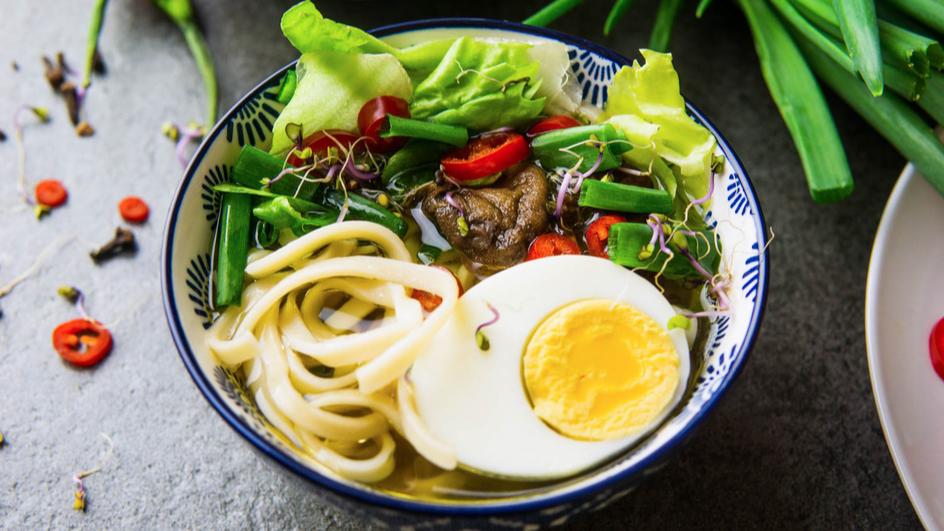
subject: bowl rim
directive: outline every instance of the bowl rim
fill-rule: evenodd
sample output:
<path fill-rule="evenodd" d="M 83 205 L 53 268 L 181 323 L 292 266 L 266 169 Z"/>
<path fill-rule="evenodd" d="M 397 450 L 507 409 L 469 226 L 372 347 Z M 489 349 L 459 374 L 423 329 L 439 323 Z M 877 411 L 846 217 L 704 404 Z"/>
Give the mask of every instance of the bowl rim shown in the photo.
<path fill-rule="evenodd" d="M 161 256 L 161 282 L 163 306 L 169 329 L 180 357 L 195 384 L 217 413 L 258 451 L 291 472 L 340 496 L 360 502 L 412 513 L 458 516 L 483 516 L 534 511 L 582 499 L 607 487 L 617 485 L 663 459 L 688 438 L 714 408 L 743 368 L 756 341 L 765 312 L 769 282 L 769 250 L 765 248 L 761 251 L 757 298 L 744 341 L 740 344 L 737 360 L 716 390 L 680 431 L 636 464 L 599 480 L 566 492 L 551 492 L 531 498 L 469 504 L 445 504 L 403 498 L 358 488 L 305 467 L 257 434 L 228 407 L 213 387 L 208 375 L 202 371 L 186 337 L 176 305 L 171 279 L 174 236 L 183 199 L 208 149 L 216 140 L 235 113 L 294 65 L 298 60 L 293 60 L 267 77 L 236 102 L 219 120 L 199 145 L 185 171 L 169 207 L 164 229 Z M 590 40 L 554 30 L 498 19 L 463 17 L 414 20 L 381 26 L 369 31 L 373 36 L 384 37 L 421 30 L 442 29 L 482 29 L 510 31 L 549 39 L 576 46 L 621 65 L 632 65 L 630 59 Z M 685 99 L 687 111 L 698 119 L 715 137 L 726 158 L 742 181 L 757 229 L 758 241 L 766 241 L 767 226 L 755 189 L 741 161 L 722 134 L 700 110 Z"/>

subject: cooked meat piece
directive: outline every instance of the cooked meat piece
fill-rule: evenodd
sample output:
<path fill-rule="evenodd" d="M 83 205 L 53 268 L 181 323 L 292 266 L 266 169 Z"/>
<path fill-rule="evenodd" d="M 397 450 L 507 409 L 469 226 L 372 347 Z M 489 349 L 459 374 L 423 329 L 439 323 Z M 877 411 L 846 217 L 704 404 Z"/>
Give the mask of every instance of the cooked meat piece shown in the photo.
<path fill-rule="evenodd" d="M 545 207 L 548 185 L 544 172 L 536 165 L 528 164 L 509 169 L 493 186 L 481 188 L 463 188 L 452 192 L 451 199 L 463 208 L 469 231 L 465 236 L 461 235 L 457 222 L 461 212 L 445 199 L 445 190 L 439 190 L 426 197 L 422 204 L 423 211 L 438 227 L 441 233 L 451 245 L 466 255 L 471 261 L 498 268 L 511 266 L 525 257 L 529 243 L 538 235 L 546 231 L 548 226 L 548 214 Z"/>

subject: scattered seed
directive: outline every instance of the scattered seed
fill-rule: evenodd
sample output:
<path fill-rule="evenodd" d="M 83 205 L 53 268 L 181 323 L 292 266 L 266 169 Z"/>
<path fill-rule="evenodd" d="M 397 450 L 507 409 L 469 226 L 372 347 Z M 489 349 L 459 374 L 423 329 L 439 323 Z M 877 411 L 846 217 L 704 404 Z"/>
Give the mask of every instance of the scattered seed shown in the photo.
<path fill-rule="evenodd" d="M 62 84 L 65 80 L 65 73 L 61 66 L 54 62 L 46 56 L 42 56 L 42 60 L 45 70 L 44 74 L 50 86 L 53 90 L 58 92 Z"/>
<path fill-rule="evenodd" d="M 89 123 L 85 121 L 80 121 L 75 128 L 77 135 L 81 137 L 88 137 L 94 135 L 94 129 Z"/>
<path fill-rule="evenodd" d="M 15 61 L 11 61 L 10 65 L 13 70 L 17 72 L 21 69 L 20 68 L 19 64 Z"/>
<path fill-rule="evenodd" d="M 0 142 L 5 142 L 7 138 L 7 136 L 4 131 L 0 130 Z"/>
<path fill-rule="evenodd" d="M 79 104 L 76 86 L 71 82 L 66 81 L 61 84 L 59 90 L 60 94 L 64 99 L 70 120 L 73 126 L 78 125 L 79 121 Z"/>

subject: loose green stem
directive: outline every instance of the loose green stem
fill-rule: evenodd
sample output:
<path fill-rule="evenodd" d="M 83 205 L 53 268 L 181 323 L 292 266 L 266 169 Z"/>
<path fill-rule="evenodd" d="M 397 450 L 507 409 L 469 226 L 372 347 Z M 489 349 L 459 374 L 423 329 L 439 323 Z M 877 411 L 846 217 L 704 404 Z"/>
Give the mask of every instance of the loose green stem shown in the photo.
<path fill-rule="evenodd" d="M 921 116 L 904 101 L 897 97 L 889 94 L 874 98 L 861 84 L 853 83 L 850 75 L 834 66 L 824 55 L 813 47 L 803 43 L 808 60 L 818 76 L 822 79 L 898 150 L 903 155 L 913 163 L 918 170 L 940 193 L 944 194 L 944 146 Z"/>
<path fill-rule="evenodd" d="M 701 18 L 706 10 L 711 5 L 712 0 L 700 0 L 700 1 L 696 9 L 696 18 Z"/>
<path fill-rule="evenodd" d="M 657 51 L 664 52 L 668 50 L 671 34 L 673 24 L 682 4 L 682 0 L 662 0 L 658 9 L 649 42 L 649 48 Z"/>
<path fill-rule="evenodd" d="M 616 0 L 613 5 L 608 15 L 604 25 L 604 35 L 609 36 L 612 31 L 631 6 L 634 0 Z"/>
<path fill-rule="evenodd" d="M 92 17 L 88 31 L 84 69 L 82 85 L 83 88 L 88 88 L 91 83 L 91 75 L 95 62 L 95 58 L 98 48 L 98 44 L 103 24 L 107 0 L 97 0 L 93 8 Z"/>
<path fill-rule="evenodd" d="M 191 19 L 179 25 L 203 80 L 207 98 L 207 124 L 210 128 L 216 122 L 218 107 L 218 89 L 215 68 L 208 46 L 202 33 L 194 21 Z"/>
<path fill-rule="evenodd" d="M 542 27 L 546 26 L 578 6 L 584 0 L 554 0 L 540 10 L 524 20 L 524 24 Z"/>
<path fill-rule="evenodd" d="M 836 128 L 824 97 L 802 54 L 784 26 L 765 0 L 737 0 L 751 27 L 762 71 L 771 94 L 795 142 L 806 176 L 811 195 L 816 202 L 834 202 L 847 197 L 853 190 L 853 178 Z"/>
<path fill-rule="evenodd" d="M 833 0 L 834 9 L 837 13 L 842 36 L 856 69 L 859 73 L 872 94 L 877 96 L 883 94 L 884 82 L 878 25 L 874 0 Z"/>

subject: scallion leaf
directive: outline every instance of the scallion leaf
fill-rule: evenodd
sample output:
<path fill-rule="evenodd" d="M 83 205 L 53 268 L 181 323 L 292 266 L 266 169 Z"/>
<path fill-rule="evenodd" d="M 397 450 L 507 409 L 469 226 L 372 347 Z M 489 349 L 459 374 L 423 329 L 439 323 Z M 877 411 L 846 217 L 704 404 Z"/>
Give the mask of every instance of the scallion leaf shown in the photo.
<path fill-rule="evenodd" d="M 857 70 L 872 94 L 876 96 L 883 94 L 884 81 L 878 25 L 874 0 L 833 0 L 833 5 L 838 17 L 841 33 L 847 49 Z"/>
<path fill-rule="evenodd" d="M 658 9 L 649 42 L 649 48 L 656 51 L 666 52 L 668 49 L 672 28 L 679 10 L 682 4 L 682 0 L 662 0 Z"/>
<path fill-rule="evenodd" d="M 544 27 L 556 20 L 582 3 L 582 0 L 554 0 L 534 14 L 524 20 L 523 23 L 528 25 Z"/>
<path fill-rule="evenodd" d="M 612 31 L 625 14 L 627 10 L 631 7 L 633 0 L 616 0 L 613 5 L 608 15 L 604 25 L 604 35 L 609 36 Z"/>

